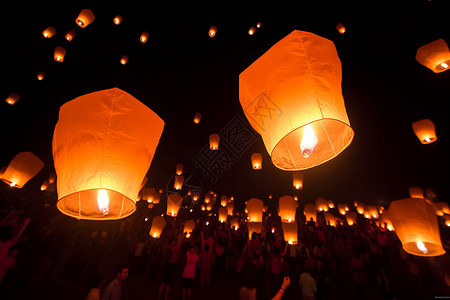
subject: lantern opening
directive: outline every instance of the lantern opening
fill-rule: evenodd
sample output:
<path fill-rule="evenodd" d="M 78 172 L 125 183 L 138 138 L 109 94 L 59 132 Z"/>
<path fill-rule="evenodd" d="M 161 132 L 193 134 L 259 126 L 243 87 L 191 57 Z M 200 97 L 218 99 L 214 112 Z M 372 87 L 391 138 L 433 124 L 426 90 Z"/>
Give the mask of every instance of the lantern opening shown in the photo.
<path fill-rule="evenodd" d="M 11 182 L 10 185 L 12 187 L 13 187 L 17 184 L 15 182 Z"/>
<path fill-rule="evenodd" d="M 440 65 L 442 68 L 447 69 L 448 68 L 448 64 L 446 62 L 442 62 Z"/>
<path fill-rule="evenodd" d="M 107 195 L 106 190 L 102 189 L 99 189 L 97 199 L 98 208 L 100 212 L 104 215 L 107 215 L 109 212 L 109 199 Z"/>
<path fill-rule="evenodd" d="M 308 158 L 312 153 L 318 141 L 311 124 L 309 124 L 304 127 L 303 134 L 303 136 L 301 140 L 300 147 L 302 154 L 304 158 Z"/>
<path fill-rule="evenodd" d="M 421 252 L 422 250 L 423 254 L 428 254 L 428 250 L 425 246 L 423 242 L 419 241 L 417 241 L 417 243 L 416 241 L 417 247 Z"/>

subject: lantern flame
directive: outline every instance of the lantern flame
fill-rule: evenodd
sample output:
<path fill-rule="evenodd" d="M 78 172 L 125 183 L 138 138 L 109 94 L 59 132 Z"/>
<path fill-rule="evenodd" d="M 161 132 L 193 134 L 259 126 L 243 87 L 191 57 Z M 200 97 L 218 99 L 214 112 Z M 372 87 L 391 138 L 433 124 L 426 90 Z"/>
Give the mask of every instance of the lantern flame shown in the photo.
<path fill-rule="evenodd" d="M 307 125 L 306 125 L 303 132 L 303 136 L 301 141 L 300 146 L 301 151 L 304 158 L 308 158 L 311 154 L 313 152 L 314 148 L 317 144 L 318 141 L 313 129 L 311 125 L 309 124 Z"/>
<path fill-rule="evenodd" d="M 102 189 L 99 189 L 98 194 L 97 200 L 98 206 L 99 211 L 103 214 L 106 215 L 109 213 L 109 198 L 108 198 L 106 190 Z"/>
<path fill-rule="evenodd" d="M 448 64 L 444 62 L 443 61 L 440 65 L 445 69 L 449 68 L 448 67 Z"/>
<path fill-rule="evenodd" d="M 11 182 L 10 185 L 12 187 L 13 187 L 17 184 L 15 182 Z"/>
<path fill-rule="evenodd" d="M 419 250 L 423 252 L 425 254 L 429 253 L 428 252 L 428 250 L 425 246 L 423 242 L 419 241 L 416 242 L 416 243 Z"/>

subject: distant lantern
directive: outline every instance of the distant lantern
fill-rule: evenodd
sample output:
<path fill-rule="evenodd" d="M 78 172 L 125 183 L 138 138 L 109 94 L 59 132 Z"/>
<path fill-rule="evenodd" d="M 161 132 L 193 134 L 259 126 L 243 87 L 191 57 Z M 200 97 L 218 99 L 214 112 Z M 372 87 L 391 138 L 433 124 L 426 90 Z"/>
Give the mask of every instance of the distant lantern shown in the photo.
<path fill-rule="evenodd" d="M 303 184 L 304 176 L 302 172 L 293 172 L 293 185 L 295 189 L 301 189 L 303 188 Z"/>
<path fill-rule="evenodd" d="M 253 169 L 258 170 L 262 169 L 262 157 L 261 153 L 253 153 L 251 156 L 251 160 Z"/>
<path fill-rule="evenodd" d="M 220 207 L 218 210 L 218 219 L 221 223 L 225 223 L 227 221 L 228 211 L 225 207 Z"/>
<path fill-rule="evenodd" d="M 436 191 L 432 188 L 425 188 L 425 196 L 428 198 L 433 198 L 431 199 L 437 198 L 437 196 Z"/>
<path fill-rule="evenodd" d="M 414 122 L 412 125 L 414 131 L 416 135 L 419 139 L 422 144 L 429 144 L 437 140 L 437 137 L 435 131 L 435 126 L 433 122 L 431 120 L 427 119 L 422 119 L 422 120 Z"/>
<path fill-rule="evenodd" d="M 213 150 L 218 150 L 219 146 L 219 144 L 220 138 L 218 134 L 211 134 L 209 137 L 210 145 L 210 149 Z"/>
<path fill-rule="evenodd" d="M 356 220 L 357 216 L 355 212 L 350 211 L 348 212 L 347 212 L 345 216 L 346 218 L 347 224 L 350 226 L 354 225 L 356 222 Z"/>
<path fill-rule="evenodd" d="M 45 78 L 46 74 L 46 73 L 42 71 L 38 73 L 37 78 L 40 82 L 41 81 Z"/>
<path fill-rule="evenodd" d="M 257 28 L 261 28 L 262 24 L 261 22 L 257 22 L 256 25 Z"/>
<path fill-rule="evenodd" d="M 42 191 L 46 191 L 48 188 L 50 184 L 48 180 L 44 180 L 44 181 L 41 185 L 40 190 Z"/>
<path fill-rule="evenodd" d="M 312 204 L 306 204 L 304 207 L 304 213 L 306 221 L 307 222 L 311 221 L 317 222 L 317 213 L 316 206 Z"/>
<path fill-rule="evenodd" d="M 239 229 L 239 220 L 236 216 L 235 218 L 230 219 L 230 228 L 232 228 L 232 230 L 234 226 L 234 231 L 235 230 Z"/>
<path fill-rule="evenodd" d="M 122 22 L 123 18 L 121 15 L 116 15 L 114 19 L 113 18 L 113 23 L 116 25 L 118 25 Z"/>
<path fill-rule="evenodd" d="M 209 30 L 209 35 L 210 37 L 214 37 L 215 36 L 217 31 L 217 27 L 213 26 L 211 26 Z"/>
<path fill-rule="evenodd" d="M 249 36 L 250 35 L 252 35 L 256 32 L 256 28 L 252 26 L 248 31 Z"/>
<path fill-rule="evenodd" d="M 448 70 L 450 65 L 450 52 L 445 40 L 441 38 L 436 40 L 421 47 L 417 49 L 416 56 L 416 60 L 421 64 L 425 66 L 431 70 L 435 73 L 439 73 Z"/>
<path fill-rule="evenodd" d="M 278 214 L 281 219 L 282 222 L 291 222 L 295 220 L 296 212 L 298 206 L 298 202 L 294 200 L 294 196 L 286 195 L 279 198 L 278 210 Z"/>
<path fill-rule="evenodd" d="M 180 163 L 176 164 L 176 175 L 182 175 L 183 173 L 183 171 L 184 165 Z"/>
<path fill-rule="evenodd" d="M 147 32 L 142 32 L 140 38 L 140 42 L 142 43 L 146 43 L 148 41 L 149 33 Z"/>
<path fill-rule="evenodd" d="M 12 187 L 21 188 L 43 168 L 44 164 L 37 156 L 30 152 L 20 152 L 15 156 L 4 170 L 0 175 L 0 179 Z"/>
<path fill-rule="evenodd" d="M 57 33 L 56 32 L 56 31 L 54 27 L 50 26 L 46 28 L 42 33 L 42 35 L 46 38 L 50 38 Z"/>
<path fill-rule="evenodd" d="M 229 198 L 225 195 L 222 195 L 221 197 L 220 204 L 222 207 L 226 207 L 226 206 L 228 203 Z"/>
<path fill-rule="evenodd" d="M 325 212 L 324 215 L 326 224 L 330 226 L 336 227 L 336 219 L 334 215 L 330 212 Z"/>
<path fill-rule="evenodd" d="M 338 210 L 341 215 L 346 215 L 347 211 L 345 208 L 346 208 L 345 204 L 341 203 L 338 203 L 337 206 Z"/>
<path fill-rule="evenodd" d="M 13 105 L 18 101 L 20 97 L 19 95 L 15 93 L 11 93 L 6 99 L 5 102 L 11 105 Z"/>
<path fill-rule="evenodd" d="M 56 174 L 54 173 L 50 173 L 48 179 L 49 183 L 52 184 L 56 181 Z"/>
<path fill-rule="evenodd" d="M 444 212 L 441 205 L 440 206 L 439 202 L 429 202 L 433 207 L 435 211 L 436 215 L 441 217 L 444 216 Z"/>
<path fill-rule="evenodd" d="M 75 30 L 72 29 L 70 30 L 66 33 L 65 38 L 68 41 L 72 41 L 75 36 L 76 33 Z"/>
<path fill-rule="evenodd" d="M 59 46 L 55 48 L 54 53 L 54 60 L 58 62 L 63 62 L 66 52 L 65 48 Z"/>
<path fill-rule="evenodd" d="M 184 181 L 184 177 L 181 175 L 175 175 L 174 184 L 174 189 L 178 190 L 182 189 L 182 188 Z"/>
<path fill-rule="evenodd" d="M 239 75 L 239 97 L 241 105 L 250 124 L 261 136 L 275 166 L 283 170 L 304 170 L 324 163 L 334 158 L 350 145 L 353 138 L 354 132 L 350 125 L 345 108 L 341 87 L 341 64 L 335 47 L 332 41 L 311 33 L 295 30 L 273 46 L 264 54 L 244 71 Z"/>
<path fill-rule="evenodd" d="M 192 198 L 195 202 L 196 201 L 200 198 L 200 192 L 198 191 L 193 191 L 192 194 Z"/>
<path fill-rule="evenodd" d="M 146 201 L 150 203 L 154 202 L 154 199 L 156 192 L 155 188 L 144 187 L 141 191 L 140 193 L 142 197 L 142 200 Z"/>
<path fill-rule="evenodd" d="M 228 202 L 226 205 L 227 210 L 229 215 L 233 215 L 234 205 L 234 203 L 232 202 Z"/>
<path fill-rule="evenodd" d="M 328 204 L 327 200 L 321 197 L 320 197 L 316 199 L 315 204 L 317 211 L 321 211 L 320 212 L 324 211 L 328 211 Z"/>
<path fill-rule="evenodd" d="M 333 200 L 327 200 L 327 204 L 328 208 L 333 209 L 335 206 Z"/>
<path fill-rule="evenodd" d="M 53 160 L 58 179 L 57 184 L 58 198 L 57 207 L 62 213 L 78 219 L 109 220 L 125 218 L 133 213 L 136 209 L 135 204 L 141 184 L 149 168 L 164 127 L 164 121 L 150 109 L 131 95 L 117 88 L 114 88 L 95 92 L 81 96 L 62 105 L 59 112 L 59 119 L 56 125 L 53 137 Z"/>
<path fill-rule="evenodd" d="M 187 239 L 188 238 L 190 237 L 192 233 L 195 228 L 195 221 L 191 219 L 186 221 L 185 220 L 183 231 L 186 235 Z"/>
<path fill-rule="evenodd" d="M 338 23 L 336 26 L 336 28 L 338 31 L 338 32 L 342 34 L 346 32 L 346 28 L 345 27 L 342 23 Z"/>
<path fill-rule="evenodd" d="M 210 203 L 211 199 L 211 194 L 206 193 L 204 196 L 204 202 L 205 204 Z"/>
<path fill-rule="evenodd" d="M 262 222 L 247 222 L 247 224 L 249 240 L 251 240 L 252 236 L 252 233 L 255 232 L 256 234 L 260 234 L 262 231 L 262 226 L 263 226 Z"/>
<path fill-rule="evenodd" d="M 444 214 L 450 214 L 450 209 L 448 203 L 444 202 L 437 202 L 437 206 L 438 204 Z"/>
<path fill-rule="evenodd" d="M 370 214 L 370 217 L 373 219 L 378 219 L 379 215 L 379 213 L 377 207 L 373 205 L 367 205 L 365 208 L 366 213 Z"/>
<path fill-rule="evenodd" d="M 256 198 L 252 198 L 247 202 L 246 207 L 248 211 L 247 215 L 249 222 L 262 222 L 262 217 L 264 204 L 262 200 Z"/>
<path fill-rule="evenodd" d="M 450 216 L 445 216 L 444 221 L 444 225 L 448 227 L 450 227 Z"/>
<path fill-rule="evenodd" d="M 359 215 L 360 214 L 364 214 L 365 210 L 365 205 L 364 205 L 360 203 L 357 207 L 356 209 Z"/>
<path fill-rule="evenodd" d="M 195 113 L 193 122 L 197 124 L 199 124 L 202 117 L 202 114 L 197 112 L 198 113 Z"/>
<path fill-rule="evenodd" d="M 128 60 L 128 56 L 125 55 L 121 57 L 120 62 L 123 66 L 124 65 L 127 64 Z"/>
<path fill-rule="evenodd" d="M 415 255 L 428 257 L 442 255 L 446 253 L 442 246 L 439 230 L 439 224 L 432 205 L 421 199 L 411 198 L 404 199 L 393 201 L 388 208 L 388 215 L 394 227 L 396 233 L 402 244 L 403 249 L 408 253 Z"/>
<path fill-rule="evenodd" d="M 293 222 L 282 222 L 282 227 L 283 231 L 284 239 L 287 243 L 291 245 L 295 245 L 298 244 L 298 226 L 296 221 L 291 221 Z"/>
<path fill-rule="evenodd" d="M 90 24 L 95 20 L 95 17 L 93 13 L 90 9 L 82 9 L 79 14 L 75 21 L 77 25 L 83 28 L 84 28 Z"/>
<path fill-rule="evenodd" d="M 208 203 L 207 205 L 206 203 L 206 209 L 207 211 L 211 211 L 212 209 L 212 203 Z"/>
<path fill-rule="evenodd" d="M 170 194 L 167 199 L 167 206 L 166 213 L 168 216 L 175 217 L 178 215 L 178 212 L 182 203 L 183 199 L 184 198 L 180 195 L 176 193 L 172 193 L 174 194 Z"/>
<path fill-rule="evenodd" d="M 166 222 L 163 216 L 157 216 L 153 218 L 151 229 L 149 233 L 149 235 L 153 237 L 154 238 L 160 238 L 162 232 L 165 226 Z"/>
<path fill-rule="evenodd" d="M 415 198 L 424 199 L 424 195 L 423 190 L 421 187 L 410 187 L 409 190 L 409 194 L 411 198 Z"/>

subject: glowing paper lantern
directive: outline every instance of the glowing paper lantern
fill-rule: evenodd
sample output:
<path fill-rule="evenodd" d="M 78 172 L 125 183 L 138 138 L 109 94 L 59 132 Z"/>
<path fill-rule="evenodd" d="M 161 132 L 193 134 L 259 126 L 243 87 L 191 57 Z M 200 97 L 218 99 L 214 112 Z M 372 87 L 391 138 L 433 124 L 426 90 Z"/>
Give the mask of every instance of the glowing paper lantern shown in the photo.
<path fill-rule="evenodd" d="M 293 172 L 293 185 L 295 189 L 301 189 L 303 188 L 303 184 L 304 176 L 302 172 Z"/>
<path fill-rule="evenodd" d="M 123 218 L 132 214 L 136 209 L 135 204 L 143 179 L 149 168 L 164 127 L 164 122 L 151 110 L 142 103 L 129 94 L 117 88 L 113 88 L 87 94 L 79 97 L 62 105 L 59 112 L 59 119 L 56 125 L 53 137 L 53 156 L 55 169 L 58 179 L 57 184 L 58 198 L 57 207 L 63 214 L 80 219 L 91 219 L 102 220 Z"/>
<path fill-rule="evenodd" d="M 422 188 L 418 187 L 410 187 L 409 190 L 409 194 L 411 198 L 415 198 L 424 199 L 424 194 Z"/>
<path fill-rule="evenodd" d="M 113 23 L 116 25 L 118 25 L 122 22 L 123 18 L 123 17 L 119 15 L 115 15 L 117 16 L 113 19 Z"/>
<path fill-rule="evenodd" d="M 153 237 L 154 238 L 159 238 L 165 226 L 166 222 L 163 216 L 157 216 L 153 218 L 151 230 L 150 229 L 149 235 Z"/>
<path fill-rule="evenodd" d="M 228 200 L 229 200 L 227 196 L 226 195 L 222 195 L 221 197 L 220 204 L 222 207 L 226 207 L 227 203 L 228 205 Z"/>
<path fill-rule="evenodd" d="M 59 46 L 55 48 L 54 53 L 54 60 L 58 62 L 63 62 L 66 52 L 66 50 L 62 47 Z"/>
<path fill-rule="evenodd" d="M 180 195 L 176 193 L 172 193 L 174 194 L 170 194 L 167 199 L 167 206 L 166 213 L 168 216 L 175 217 L 177 216 L 178 212 L 183 200 L 183 197 Z"/>
<path fill-rule="evenodd" d="M 331 212 L 324 212 L 325 221 L 327 225 L 335 227 L 336 225 L 336 218 L 334 216 Z"/>
<path fill-rule="evenodd" d="M 341 89 L 341 64 L 334 45 L 331 41 L 311 33 L 296 30 L 278 42 L 243 72 L 239 75 L 239 99 L 245 114 L 250 124 L 261 136 L 275 166 L 283 170 L 303 170 L 319 165 L 335 157 L 348 147 L 354 137 L 354 132 L 350 126 L 345 107 Z"/>
<path fill-rule="evenodd" d="M 435 213 L 436 215 L 441 217 L 444 216 L 444 212 L 440 204 L 438 203 L 440 202 L 434 202 L 426 201 L 431 204 L 435 211 Z"/>
<path fill-rule="evenodd" d="M 147 32 L 142 32 L 141 36 L 140 37 L 140 42 L 142 43 L 146 43 L 148 41 L 149 33 Z"/>
<path fill-rule="evenodd" d="M 46 28 L 42 33 L 42 35 L 46 38 L 50 38 L 57 33 L 56 32 L 56 31 L 54 27 L 50 26 Z"/>
<path fill-rule="evenodd" d="M 128 62 L 128 56 L 124 55 L 126 56 L 122 56 L 120 60 L 120 62 L 123 66 L 124 65 Z"/>
<path fill-rule="evenodd" d="M 316 199 L 315 204 L 317 211 L 328 211 L 328 203 L 326 199 L 320 197 Z"/>
<path fill-rule="evenodd" d="M 46 74 L 46 73 L 42 71 L 38 73 L 37 78 L 37 79 L 41 81 L 42 80 L 45 78 Z"/>
<path fill-rule="evenodd" d="M 20 97 L 19 95 L 15 93 L 11 93 L 6 99 L 5 102 L 11 105 L 13 105 L 18 101 Z"/>
<path fill-rule="evenodd" d="M 194 123 L 199 124 L 202 116 L 201 113 L 196 113 L 194 116 Z"/>
<path fill-rule="evenodd" d="M 53 184 L 56 180 L 56 174 L 52 173 L 50 173 L 49 176 L 48 180 L 50 184 Z"/>
<path fill-rule="evenodd" d="M 249 30 L 248 33 L 249 35 L 253 35 L 256 31 L 256 28 L 252 26 Z"/>
<path fill-rule="evenodd" d="M 346 204 L 338 203 L 337 206 L 338 210 L 341 215 L 346 215 L 347 211 L 345 208 L 346 208 L 345 205 Z"/>
<path fill-rule="evenodd" d="M 246 205 L 246 209 L 249 210 L 247 214 L 249 222 L 262 222 L 262 217 L 264 205 L 263 201 L 259 199 L 255 198 L 251 198 L 247 203 Z"/>
<path fill-rule="evenodd" d="M 0 179 L 12 187 L 21 188 L 43 168 L 44 164 L 37 156 L 30 152 L 20 152 L 15 156 L 4 170 L 0 175 Z"/>
<path fill-rule="evenodd" d="M 311 221 L 317 222 L 317 213 L 316 206 L 312 204 L 306 204 L 304 208 L 304 213 L 306 221 L 307 222 Z"/>
<path fill-rule="evenodd" d="M 280 217 L 282 222 L 291 222 L 295 220 L 296 212 L 298 206 L 298 202 L 294 200 L 294 196 L 286 195 L 279 198 L 278 210 L 278 214 Z"/>
<path fill-rule="evenodd" d="M 331 200 L 327 200 L 327 206 L 331 209 L 335 207 L 334 202 Z"/>
<path fill-rule="evenodd" d="M 448 70 L 450 65 L 450 52 L 448 47 L 444 39 L 438 39 L 419 48 L 416 53 L 416 60 L 421 64 L 425 66 L 434 72 L 439 73 Z"/>
<path fill-rule="evenodd" d="M 442 246 L 439 230 L 438 220 L 435 214 L 433 207 L 427 202 L 421 199 L 413 198 L 408 198 L 399 200 L 393 201 L 388 209 L 388 215 L 395 229 L 395 231 L 402 244 L 403 249 L 408 253 L 420 256 L 436 256 L 446 254 Z"/>
<path fill-rule="evenodd" d="M 342 23 L 338 23 L 336 26 L 336 28 L 338 31 L 338 32 L 342 34 L 346 32 L 346 28 L 345 27 Z"/>
<path fill-rule="evenodd" d="M 181 175 L 175 175 L 174 183 L 174 187 L 176 190 L 180 190 L 182 188 L 184 181 L 184 177 Z"/>
<path fill-rule="evenodd" d="M 450 209 L 448 203 L 444 202 L 437 202 L 437 204 L 441 209 L 444 214 L 450 214 Z"/>
<path fill-rule="evenodd" d="M 220 207 L 218 210 L 218 219 L 221 223 L 225 223 L 227 221 L 228 211 L 225 207 Z"/>
<path fill-rule="evenodd" d="M 192 233 L 195 228 L 195 221 L 191 219 L 192 220 L 189 220 L 185 221 L 184 225 L 183 232 L 186 233 L 186 237 L 188 238 L 190 237 Z"/>
<path fill-rule="evenodd" d="M 253 169 L 258 170 L 260 170 L 262 167 L 262 155 L 259 153 L 253 153 L 251 156 L 251 160 Z"/>
<path fill-rule="evenodd" d="M 228 202 L 226 205 L 227 210 L 229 215 L 232 216 L 233 214 L 234 207 L 234 203 L 232 202 Z"/>
<path fill-rule="evenodd" d="M 261 22 L 257 22 L 256 25 L 257 28 L 259 28 L 263 25 L 262 24 Z"/>
<path fill-rule="evenodd" d="M 368 205 L 366 206 L 365 207 L 365 212 L 369 214 L 370 216 L 370 218 L 377 219 L 379 216 L 378 210 L 376 206 L 372 205 Z"/>
<path fill-rule="evenodd" d="M 444 225 L 448 227 L 450 227 L 450 216 L 445 216 L 444 221 Z"/>
<path fill-rule="evenodd" d="M 148 177 L 146 176 L 145 175 L 141 183 L 139 190 L 142 190 L 148 181 Z"/>
<path fill-rule="evenodd" d="M 258 234 L 262 232 L 262 222 L 247 222 L 248 234 L 250 241 L 252 237 L 252 233 L 255 232 Z"/>
<path fill-rule="evenodd" d="M 218 134 L 211 134 L 209 137 L 210 145 L 210 149 L 213 150 L 218 150 L 219 146 L 219 144 L 220 138 Z"/>
<path fill-rule="evenodd" d="M 66 33 L 65 38 L 68 41 L 72 41 L 76 33 L 75 30 L 71 29 L 73 30 L 70 30 L 70 31 Z"/>
<path fill-rule="evenodd" d="M 155 188 L 144 187 L 140 192 L 142 200 L 146 201 L 150 203 L 154 202 L 154 200 L 156 192 Z"/>
<path fill-rule="evenodd" d="M 87 26 L 95 20 L 95 16 L 94 15 L 90 9 L 82 9 L 79 14 L 75 21 L 77 25 L 81 27 L 81 28 L 85 28 Z"/>
<path fill-rule="evenodd" d="M 211 26 L 209 30 L 209 35 L 210 37 L 214 37 L 215 36 L 217 31 L 217 27 L 213 26 Z"/>
<path fill-rule="evenodd" d="M 184 165 L 180 163 L 179 163 L 177 164 L 176 165 L 176 175 L 182 175 L 183 171 Z"/>
<path fill-rule="evenodd" d="M 44 181 L 41 185 L 40 190 L 43 191 L 47 190 L 49 186 L 50 182 L 49 184 L 48 180 L 44 180 Z"/>
<path fill-rule="evenodd" d="M 416 135 L 419 139 L 422 144 L 429 144 L 437 140 L 437 137 L 435 131 L 435 126 L 433 122 L 428 119 L 424 119 L 414 122 L 412 125 L 414 131 Z"/>
<path fill-rule="evenodd" d="M 235 218 L 230 219 L 230 228 L 234 229 L 233 228 L 233 226 L 235 230 L 239 229 L 239 220 L 236 216 Z"/>
<path fill-rule="evenodd" d="M 350 226 L 354 225 L 356 222 L 356 218 L 357 216 L 355 212 L 350 211 L 348 212 L 347 212 L 345 216 L 346 218 L 347 224 Z"/>
<path fill-rule="evenodd" d="M 297 232 L 298 230 L 298 226 L 296 221 L 292 221 L 294 222 L 282 222 L 282 227 L 284 236 L 284 240 L 289 243 L 287 244 L 293 245 L 298 244 L 298 236 Z"/>

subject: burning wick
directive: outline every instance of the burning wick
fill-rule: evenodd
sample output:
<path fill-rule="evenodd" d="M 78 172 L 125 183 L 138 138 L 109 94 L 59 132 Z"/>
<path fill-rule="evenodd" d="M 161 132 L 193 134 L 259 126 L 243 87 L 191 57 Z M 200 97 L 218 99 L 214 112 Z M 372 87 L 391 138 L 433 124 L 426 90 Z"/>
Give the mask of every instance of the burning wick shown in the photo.
<path fill-rule="evenodd" d="M 301 141 L 300 146 L 301 151 L 304 158 L 308 158 L 311 154 L 318 141 L 313 129 L 311 125 L 309 124 L 304 127 L 303 136 Z"/>
<path fill-rule="evenodd" d="M 99 188 L 97 201 L 99 210 L 102 214 L 107 215 L 109 212 L 109 199 L 107 195 L 106 190 L 102 189 L 100 189 Z"/>
<path fill-rule="evenodd" d="M 428 254 L 428 250 L 425 246 L 423 242 L 419 241 L 416 242 L 416 243 L 419 250 L 423 252 L 423 254 Z"/>

